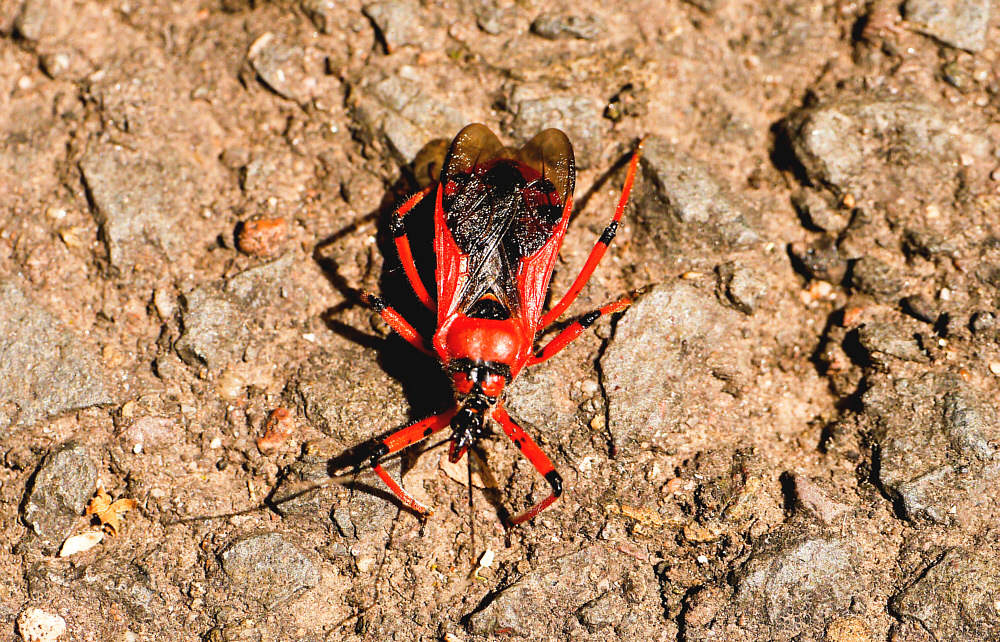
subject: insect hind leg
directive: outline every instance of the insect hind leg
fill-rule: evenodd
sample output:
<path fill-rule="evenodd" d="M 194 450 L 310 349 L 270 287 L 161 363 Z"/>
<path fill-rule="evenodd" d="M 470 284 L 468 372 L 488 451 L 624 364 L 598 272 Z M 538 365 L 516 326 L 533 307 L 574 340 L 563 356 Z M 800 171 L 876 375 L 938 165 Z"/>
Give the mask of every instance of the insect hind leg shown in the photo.
<path fill-rule="evenodd" d="M 419 300 L 432 312 L 436 309 L 435 304 L 423 283 L 418 273 L 404 223 L 406 215 L 413 209 L 433 190 L 435 186 L 430 186 L 416 193 L 401 205 L 395 212 L 392 219 L 391 228 L 397 252 L 410 285 Z"/>
<path fill-rule="evenodd" d="M 613 217 L 596 243 L 585 264 L 569 289 L 559 302 L 546 314 L 541 319 L 540 328 L 547 327 L 560 317 L 565 311 L 578 297 L 583 288 L 593 274 L 615 236 L 629 199 L 634 182 L 642 147 L 641 140 L 631 159 L 620 198 Z"/>

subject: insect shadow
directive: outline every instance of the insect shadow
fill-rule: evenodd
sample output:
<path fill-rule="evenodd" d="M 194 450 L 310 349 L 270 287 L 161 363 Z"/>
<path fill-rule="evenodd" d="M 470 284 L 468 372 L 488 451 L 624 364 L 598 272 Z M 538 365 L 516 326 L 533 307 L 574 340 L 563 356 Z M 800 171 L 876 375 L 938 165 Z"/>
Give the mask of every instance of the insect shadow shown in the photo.
<path fill-rule="evenodd" d="M 379 291 L 419 330 L 429 337 L 436 322 L 433 314 L 419 302 L 408 282 L 394 244 L 390 227 L 393 214 L 400 203 L 415 192 L 437 182 L 448 147 L 449 140 L 434 139 L 421 148 L 412 164 L 400 167 L 400 178 L 386 190 L 377 207 L 316 244 L 312 256 L 331 285 L 344 297 L 344 301 L 326 310 L 321 317 L 329 330 L 359 345 L 377 352 L 377 362 L 383 371 L 402 385 L 404 396 L 414 418 L 440 413 L 453 401 L 450 382 L 437 360 L 414 349 L 393 332 L 384 337 L 358 329 L 357 324 L 343 320 L 349 311 L 359 308 L 370 314 L 361 297 L 365 286 Z M 387 426 L 385 431 L 344 451 L 330 460 L 327 465 L 328 474 L 339 483 L 349 484 L 355 491 L 368 493 L 398 505 L 395 496 L 376 484 L 370 484 L 358 475 L 372 446 L 396 430 L 399 426 Z M 433 284 L 436 261 L 433 250 L 434 230 L 434 199 L 425 199 L 407 216 L 407 229 L 411 240 L 415 264 L 425 284 Z M 357 260 L 359 252 L 349 250 L 339 255 L 337 250 L 361 237 L 371 225 L 376 228 L 376 245 L 368 247 L 380 254 L 382 259 L 376 287 L 371 273 L 361 277 L 365 284 L 354 283 L 344 272 L 344 263 Z M 501 519 L 510 517 L 498 490 L 486 487 L 482 494 Z M 448 439 L 428 447 L 418 447 L 399 455 L 400 465 L 404 470 L 422 454 L 446 444 Z M 272 505 L 309 493 L 315 485 L 289 494 L 273 493 L 268 501 Z M 488 474 L 487 454 L 477 446 L 475 453 L 479 473 Z M 367 258 L 369 267 L 378 263 L 372 255 Z M 337 475 L 353 468 L 353 473 Z"/>

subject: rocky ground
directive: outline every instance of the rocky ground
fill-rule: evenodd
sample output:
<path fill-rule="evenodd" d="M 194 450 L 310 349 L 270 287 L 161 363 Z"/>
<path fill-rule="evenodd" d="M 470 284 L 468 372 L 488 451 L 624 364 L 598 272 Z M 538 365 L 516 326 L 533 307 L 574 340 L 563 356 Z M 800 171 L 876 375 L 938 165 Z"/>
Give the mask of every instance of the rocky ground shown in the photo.
<path fill-rule="evenodd" d="M 0 0 L 0 640 L 1000 640 L 1000 14 L 988 0 L 627 0 L 616 4 L 500 0 Z M 427 160 L 466 123 L 482 122 L 517 144 L 554 125 L 568 133 L 576 149 L 578 206 L 554 277 L 554 291 L 566 290 L 612 212 L 630 150 L 646 138 L 632 206 L 612 249 L 569 315 L 581 314 L 627 292 L 642 291 L 631 310 L 603 321 L 550 363 L 527 371 L 509 391 L 510 411 L 551 455 L 566 482 L 566 494 L 533 522 L 506 532 L 501 507 L 524 508 L 548 492 L 546 483 L 500 434 L 482 443 L 469 518 L 465 466 L 449 467 L 442 447 L 404 457 L 390 468 L 436 514 L 425 525 L 397 503 L 369 472 L 351 484 L 259 507 L 327 475 L 354 446 L 443 408 L 450 400 L 446 379 L 434 363 L 391 334 L 357 296 L 376 289 L 426 332 L 433 322 L 407 290 L 388 235 L 388 214 L 401 197 L 428 182 Z M 414 217 L 416 254 L 428 275 L 429 231 Z M 99 515 L 83 515 L 100 487 L 109 495 Z"/>

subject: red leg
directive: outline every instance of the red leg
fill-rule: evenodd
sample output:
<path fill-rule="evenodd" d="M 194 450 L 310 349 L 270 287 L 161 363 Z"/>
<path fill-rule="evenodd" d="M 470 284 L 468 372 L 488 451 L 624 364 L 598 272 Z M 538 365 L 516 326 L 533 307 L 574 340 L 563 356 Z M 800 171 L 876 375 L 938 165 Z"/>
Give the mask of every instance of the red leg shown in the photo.
<path fill-rule="evenodd" d="M 422 352 L 431 356 L 436 356 L 434 352 L 427 347 L 427 342 L 418 331 L 397 312 L 386 304 L 384 300 L 366 291 L 362 296 L 362 300 L 374 310 L 405 340 Z"/>
<path fill-rule="evenodd" d="M 584 266 L 567 292 L 557 304 L 541 319 L 540 328 L 547 327 L 562 315 L 565 311 L 576 299 L 602 259 L 610 243 L 616 235 L 619 224 L 625 210 L 633 185 L 641 152 L 642 141 L 639 145 L 632 157 L 627 173 L 620 199 L 613 218 L 604 231 L 595 245 Z"/>
<path fill-rule="evenodd" d="M 435 311 L 435 304 L 421 280 L 416 268 L 408 238 L 405 231 L 404 220 L 405 216 L 427 195 L 433 190 L 435 186 L 430 186 L 418 192 L 412 196 L 397 209 L 393 217 L 392 230 L 397 251 L 405 273 L 413 290 L 420 301 L 430 310 Z"/>
<path fill-rule="evenodd" d="M 415 423 L 396 432 L 376 444 L 367 458 L 375 473 L 387 485 L 406 507 L 422 515 L 430 515 L 433 511 L 419 502 L 395 481 L 382 466 L 379 460 L 387 455 L 399 451 L 432 435 L 436 432 L 449 425 L 457 409 L 453 409 Z"/>
<path fill-rule="evenodd" d="M 562 492 L 562 480 L 547 456 L 524 431 L 523 429 L 513 422 L 501 404 L 498 404 L 491 416 L 499 422 L 506 435 L 512 440 L 515 445 L 544 477 L 551 487 L 552 491 L 548 497 L 521 514 L 509 520 L 509 526 L 518 525 L 533 518 L 546 508 L 556 501 Z"/>
<path fill-rule="evenodd" d="M 529 359 L 527 365 L 533 365 L 545 361 L 558 353 L 581 334 L 602 316 L 619 312 L 631 305 L 632 300 L 627 296 L 583 316 L 560 332 L 547 344 Z"/>

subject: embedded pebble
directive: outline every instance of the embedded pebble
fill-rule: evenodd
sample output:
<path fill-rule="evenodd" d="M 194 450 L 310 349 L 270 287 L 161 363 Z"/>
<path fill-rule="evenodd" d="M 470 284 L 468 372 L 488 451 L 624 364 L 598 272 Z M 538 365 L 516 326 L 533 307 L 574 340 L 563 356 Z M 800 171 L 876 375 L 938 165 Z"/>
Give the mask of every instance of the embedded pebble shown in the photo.
<path fill-rule="evenodd" d="M 985 47 L 990 18 L 991 0 L 907 0 L 905 4 L 905 17 L 912 28 L 953 47 L 975 53 L 982 51 Z"/>
<path fill-rule="evenodd" d="M 320 579 L 319 569 L 299 548 L 277 533 L 268 533 L 242 539 L 229 547 L 221 556 L 223 569 L 230 582 L 246 591 L 248 595 L 266 605 L 271 606 L 287 601 L 297 593 L 316 586 Z"/>
<path fill-rule="evenodd" d="M 17 620 L 18 632 L 26 642 L 56 642 L 67 630 L 66 622 L 61 616 L 47 612 L 35 607 L 30 607 L 21 612 Z"/>
<path fill-rule="evenodd" d="M 82 515 L 97 484 L 97 468 L 85 447 L 69 441 L 47 455 L 34 477 L 32 487 L 24 506 L 24 520 L 46 545 L 52 547 L 63 541 Z"/>

